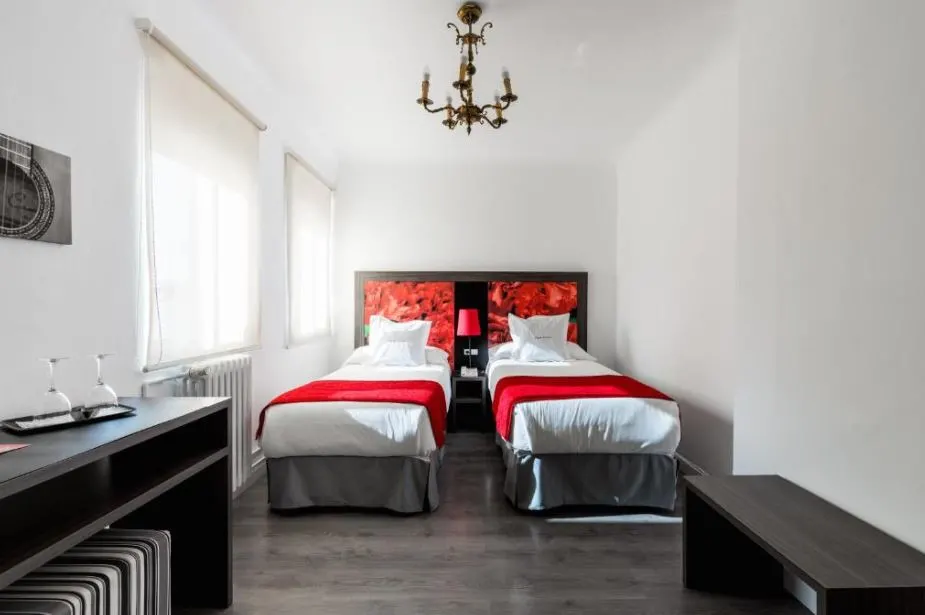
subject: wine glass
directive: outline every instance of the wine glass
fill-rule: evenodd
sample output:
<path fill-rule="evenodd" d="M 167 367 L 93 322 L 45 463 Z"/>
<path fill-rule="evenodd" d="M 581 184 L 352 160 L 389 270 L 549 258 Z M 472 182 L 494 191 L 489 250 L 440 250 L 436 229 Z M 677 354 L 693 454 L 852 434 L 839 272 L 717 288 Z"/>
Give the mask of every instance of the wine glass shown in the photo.
<path fill-rule="evenodd" d="M 56 388 L 55 381 L 55 368 L 58 363 L 66 359 L 66 357 L 56 357 L 54 358 L 41 359 L 48 364 L 49 387 L 43 397 L 42 408 L 45 413 L 54 413 L 67 412 L 71 411 L 72 406 L 70 401 L 67 396 Z"/>
<path fill-rule="evenodd" d="M 101 408 L 114 406 L 118 404 L 118 397 L 114 390 L 108 385 L 104 383 L 102 373 L 102 363 L 105 358 L 112 355 L 104 353 L 102 354 L 91 355 L 96 359 L 97 375 L 97 382 L 90 392 L 85 407 L 86 412 Z"/>

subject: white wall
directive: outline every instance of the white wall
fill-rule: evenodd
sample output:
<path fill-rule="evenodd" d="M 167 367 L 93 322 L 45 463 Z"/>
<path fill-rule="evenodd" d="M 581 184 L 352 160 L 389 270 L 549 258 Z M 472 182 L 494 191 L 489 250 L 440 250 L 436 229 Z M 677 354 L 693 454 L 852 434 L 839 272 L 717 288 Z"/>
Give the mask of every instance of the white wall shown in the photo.
<path fill-rule="evenodd" d="M 138 222 L 140 209 L 139 120 L 143 56 L 133 20 L 141 16 L 150 17 L 192 57 L 271 126 L 261 142 L 262 257 L 262 350 L 255 353 L 255 404 L 259 404 L 286 387 L 328 370 L 329 344 L 323 343 L 290 351 L 283 350 L 286 306 L 285 209 L 283 199 L 283 147 L 292 146 L 331 180 L 337 172 L 333 155 L 298 121 L 297 109 L 223 31 L 216 29 L 208 18 L 182 0 L 85 0 L 31 0 L 4 7 L 0 36 L 9 49 L 28 49 L 6 64 L 0 96 L 0 130 L 72 156 L 74 246 L 60 246 L 0 238 L 0 245 L 0 417 L 31 412 L 45 387 L 44 370 L 37 358 L 51 354 L 75 357 L 60 368 L 59 387 L 77 403 L 91 386 L 94 370 L 89 354 L 106 350 L 118 353 L 109 366 L 109 378 L 122 395 L 139 390 L 137 319 Z"/>
<path fill-rule="evenodd" d="M 342 360 L 353 346 L 353 272 L 357 270 L 507 270 L 522 271 L 585 270 L 589 272 L 589 346 L 592 353 L 607 364 L 613 364 L 615 247 L 612 230 L 615 224 L 615 181 L 612 167 L 601 165 L 575 165 L 461 164 L 455 165 L 346 163 L 341 166 L 335 217 L 335 280 L 341 281 L 336 297 L 337 358 Z"/>
<path fill-rule="evenodd" d="M 0 37 L 10 49 L 25 49 L 4 68 L 4 84 L 0 92 L 0 131 L 69 155 L 72 159 L 73 217 L 73 246 L 62 246 L 0 238 L 0 294 L 0 392 L 0 414 L 7 416 L 30 412 L 46 386 L 44 370 L 37 357 L 63 355 L 76 358 L 60 367 L 59 387 L 76 400 L 93 384 L 94 368 L 88 354 L 109 350 L 119 355 L 110 367 L 111 377 L 119 391 L 135 392 L 139 378 L 134 372 L 135 355 L 137 243 L 139 180 L 137 168 L 139 99 L 142 55 L 130 21 L 141 2 L 119 4 L 101 0 L 85 3 L 41 0 L 6 5 L 0 25 Z"/>
<path fill-rule="evenodd" d="M 737 46 L 734 5 L 711 12 L 709 51 L 700 65 L 625 146 L 617 162 L 618 179 L 616 352 L 620 369 L 660 388 L 679 400 L 683 417 L 682 454 L 711 473 L 731 473 L 733 458 L 733 403 L 735 388 L 735 269 L 738 81 Z"/>
<path fill-rule="evenodd" d="M 864 0 L 755 0 L 742 5 L 740 202 L 738 216 L 738 384 L 735 415 L 735 470 L 739 473 L 780 473 L 923 551 L 925 542 L 923 479 L 925 419 L 920 385 L 925 367 L 925 205 L 925 73 L 923 69 L 925 4 L 917 0 L 897 0 L 887 3 Z"/>

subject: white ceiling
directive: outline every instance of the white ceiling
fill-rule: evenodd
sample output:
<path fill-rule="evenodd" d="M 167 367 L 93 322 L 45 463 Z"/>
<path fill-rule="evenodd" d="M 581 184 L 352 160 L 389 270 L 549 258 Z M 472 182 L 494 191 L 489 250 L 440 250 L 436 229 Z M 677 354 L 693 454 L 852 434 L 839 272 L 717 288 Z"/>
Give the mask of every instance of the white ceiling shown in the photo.
<path fill-rule="evenodd" d="M 320 128 L 343 159 L 472 159 L 608 160 L 625 140 L 661 106 L 670 103 L 673 94 L 694 73 L 718 40 L 734 31 L 734 0 L 487 0 L 483 20 L 495 23 L 477 60 L 476 99 L 482 105 L 501 87 L 501 67 L 509 68 L 519 101 L 507 111 L 509 123 L 497 132 L 486 126 L 475 127 L 471 136 L 442 127 L 439 116 L 426 114 L 415 104 L 424 67 L 431 69 L 431 99 L 442 101 L 456 75 L 458 52 L 446 23 L 455 20 L 456 0 L 198 0 L 310 115 L 307 122 Z"/>

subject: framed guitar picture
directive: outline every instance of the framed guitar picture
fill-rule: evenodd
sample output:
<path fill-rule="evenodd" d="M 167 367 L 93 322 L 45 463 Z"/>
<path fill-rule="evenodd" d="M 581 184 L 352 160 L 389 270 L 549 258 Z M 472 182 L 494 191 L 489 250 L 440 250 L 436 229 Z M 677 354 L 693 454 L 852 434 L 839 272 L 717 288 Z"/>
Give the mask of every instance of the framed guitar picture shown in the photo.
<path fill-rule="evenodd" d="M 68 245 L 72 243 L 71 196 L 71 162 L 69 157 L 63 155 L 5 134 L 0 133 L 0 238 L 6 237 L 41 241 Z"/>

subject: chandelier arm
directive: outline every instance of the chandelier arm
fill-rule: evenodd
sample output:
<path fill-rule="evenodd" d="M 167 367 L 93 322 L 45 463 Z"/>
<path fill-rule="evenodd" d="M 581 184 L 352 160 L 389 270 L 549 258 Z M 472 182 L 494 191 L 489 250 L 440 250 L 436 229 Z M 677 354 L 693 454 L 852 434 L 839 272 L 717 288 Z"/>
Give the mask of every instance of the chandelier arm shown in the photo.
<path fill-rule="evenodd" d="M 482 27 L 479 36 L 482 45 L 486 44 L 485 33 L 486 29 L 490 29 L 494 27 L 492 22 L 486 22 Z"/>
<path fill-rule="evenodd" d="M 452 28 L 456 33 L 456 39 L 457 45 L 462 37 L 462 36 L 458 28 L 454 23 L 450 22 L 447 23 L 447 29 Z"/>
<path fill-rule="evenodd" d="M 424 109 L 430 113 L 440 113 L 445 111 L 448 109 L 453 109 L 453 107 L 449 105 L 445 105 L 439 108 L 431 109 L 427 103 L 422 104 Z"/>
<path fill-rule="evenodd" d="M 501 125 L 502 125 L 500 122 L 496 124 L 496 123 L 485 115 L 483 114 L 481 118 L 481 119 L 485 121 L 495 129 L 500 129 Z"/>

